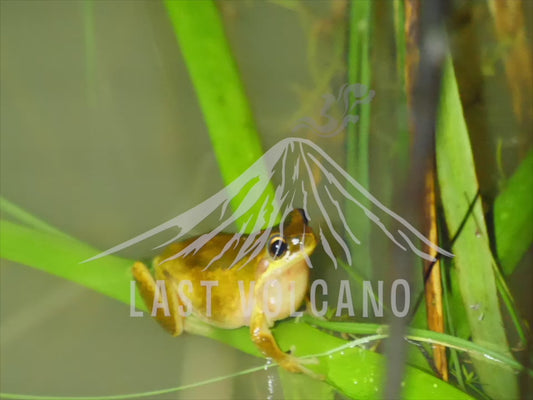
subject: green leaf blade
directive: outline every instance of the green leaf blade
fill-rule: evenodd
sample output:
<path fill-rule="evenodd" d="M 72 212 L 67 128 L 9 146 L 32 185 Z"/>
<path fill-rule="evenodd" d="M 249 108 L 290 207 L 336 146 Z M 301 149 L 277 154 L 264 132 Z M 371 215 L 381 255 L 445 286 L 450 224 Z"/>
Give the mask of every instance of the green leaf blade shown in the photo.
<path fill-rule="evenodd" d="M 124 303 L 130 304 L 130 289 L 129 282 L 132 278 L 131 273 L 131 268 L 133 261 L 114 256 L 110 256 L 94 261 L 82 264 L 81 262 L 97 254 L 97 250 L 66 235 L 39 231 L 5 220 L 0 220 L 0 257 L 15 262 L 29 266 L 78 283 Z M 143 308 L 142 300 L 138 296 L 136 303 L 139 308 Z"/>
<path fill-rule="evenodd" d="M 169 17 L 186 64 L 199 102 L 224 182 L 228 184 L 238 177 L 264 154 L 252 113 L 237 66 L 228 43 L 221 18 L 215 4 L 209 0 L 191 1 L 187 0 L 179 1 L 166 0 L 165 4 Z M 236 210 L 245 195 L 241 194 L 235 197 L 232 206 Z M 274 200 L 274 189 L 270 184 L 264 195 Z M 259 214 L 262 198 L 252 208 Z"/>
<path fill-rule="evenodd" d="M 533 187 L 533 150 L 531 150 L 516 171 L 506 184 L 506 186 L 496 199 L 494 207 L 494 221 L 496 245 L 499 260 L 505 274 L 510 275 L 525 253 L 532 244 L 533 240 L 533 203 L 532 199 Z"/>
<path fill-rule="evenodd" d="M 510 355 L 509 349 L 499 305 L 491 252 L 481 203 L 478 201 L 453 247 L 453 251 L 455 255 L 454 264 L 457 273 L 463 305 L 474 342 L 505 354 Z M 454 235 L 457 231 L 478 191 L 478 186 L 468 132 L 464 118 L 452 64 L 449 59 L 446 65 L 443 83 L 440 114 L 437 126 L 437 170 L 442 200 L 449 232 Z M 492 398 L 518 398 L 517 380 L 512 372 L 478 359 L 474 359 L 474 364 L 484 389 Z"/>

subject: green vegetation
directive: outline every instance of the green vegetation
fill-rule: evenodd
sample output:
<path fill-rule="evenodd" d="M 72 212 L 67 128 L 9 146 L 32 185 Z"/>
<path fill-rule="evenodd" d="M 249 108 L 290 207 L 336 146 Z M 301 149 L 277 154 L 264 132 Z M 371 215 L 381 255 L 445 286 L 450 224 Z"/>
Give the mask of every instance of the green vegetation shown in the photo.
<path fill-rule="evenodd" d="M 443 234 L 441 241 L 447 245 L 457 233 L 452 249 L 455 258 L 441 263 L 446 333 L 431 332 L 419 317 L 404 337 L 420 344 L 429 352 L 434 344 L 449 348 L 448 368 L 451 372 L 450 382 L 446 382 L 421 362 L 412 362 L 406 368 L 403 397 L 428 399 L 517 398 L 521 395 L 517 377 L 519 372 L 533 377 L 533 371 L 523 366 L 509 343 L 510 334 L 517 334 L 522 346 L 527 346 L 528 330 L 506 281 L 514 273 L 533 242 L 533 173 L 533 150 L 528 149 L 517 163 L 492 204 L 483 197 L 484 191 L 478 175 L 483 166 L 473 155 L 476 142 L 475 125 L 469 124 L 462 95 L 466 90 L 459 82 L 460 71 L 451 52 L 445 62 L 436 129 L 436 177 L 441 211 L 437 217 Z M 229 184 L 262 155 L 264 151 L 238 67 L 225 34 L 223 18 L 214 1 L 178 1 L 164 0 L 164 4 L 193 85 L 225 184 Z M 395 50 L 394 69 L 402 87 L 393 99 L 401 102 L 392 121 L 380 121 L 379 103 L 359 105 L 353 112 L 361 117 L 357 124 L 349 125 L 341 145 L 346 147 L 346 170 L 364 186 L 386 194 L 389 201 L 397 189 L 389 176 L 377 183 L 371 169 L 381 172 L 391 156 L 408 164 L 410 155 L 407 132 L 406 85 L 404 77 L 405 60 L 409 57 L 403 27 L 405 22 L 404 3 L 398 0 L 389 4 L 361 0 L 352 2 L 342 11 L 348 36 L 333 42 L 335 49 L 345 49 L 344 64 L 334 60 L 324 70 L 325 79 L 318 84 L 322 89 L 335 87 L 335 73 L 343 73 L 344 83 L 363 83 L 369 87 L 384 76 L 377 70 L 376 47 L 381 42 L 371 36 L 379 29 L 378 18 L 387 12 L 393 24 L 391 44 Z M 282 349 L 287 351 L 297 342 L 296 356 L 319 359 L 319 364 L 309 364 L 309 368 L 324 377 L 324 382 L 311 382 L 309 377 L 293 378 L 284 374 L 282 380 L 286 395 L 305 397 L 311 387 L 324 398 L 334 398 L 334 389 L 352 398 L 363 399 L 378 398 L 384 385 L 387 358 L 381 353 L 364 348 L 364 344 L 375 344 L 388 337 L 388 325 L 325 320 L 305 316 L 299 321 L 286 321 L 276 324 L 274 333 Z M 83 265 L 79 262 L 100 252 L 59 230 L 4 198 L 0 198 L 0 257 L 76 282 L 126 304 L 130 302 L 131 260 L 110 255 Z M 208 326 L 191 318 L 187 331 L 220 341 L 244 352 L 261 357 L 250 339 L 248 329 L 224 330 Z M 343 264 L 354 284 L 376 274 L 377 262 L 373 259 L 374 249 L 369 245 L 353 249 L 360 264 L 356 272 Z M 381 128 L 393 126 L 398 132 L 392 144 L 384 140 L 382 159 L 372 157 L 373 140 L 382 140 L 373 122 Z M 86 55 L 90 63 L 94 57 L 94 44 L 90 37 L 95 29 L 91 3 L 85 2 Z M 300 14 L 303 22 L 312 18 L 300 1 L 276 1 L 269 5 Z M 357 220 L 347 209 L 350 226 L 358 226 L 362 243 L 372 243 L 370 220 Z M 190 385 L 156 392 L 93 398 L 132 398 L 187 389 Z M 319 40 L 315 37 L 310 40 L 310 53 L 316 54 Z M 317 78 L 321 75 L 321 67 L 314 64 L 309 67 Z M 17 399 L 29 397 L 3 393 L 0 397 Z M 309 36 L 322 31 L 307 24 Z M 255 368 L 222 379 L 254 372 Z M 87 81 L 95 80 L 89 67 Z M 270 187 L 265 195 L 273 196 L 274 188 Z M 135 303 L 141 308 L 142 300 L 138 297 Z M 489 224 L 488 215 L 493 215 L 493 224 Z M 373 165 L 374 160 L 383 161 L 381 165 Z M 237 197 L 233 208 L 243 199 Z"/>

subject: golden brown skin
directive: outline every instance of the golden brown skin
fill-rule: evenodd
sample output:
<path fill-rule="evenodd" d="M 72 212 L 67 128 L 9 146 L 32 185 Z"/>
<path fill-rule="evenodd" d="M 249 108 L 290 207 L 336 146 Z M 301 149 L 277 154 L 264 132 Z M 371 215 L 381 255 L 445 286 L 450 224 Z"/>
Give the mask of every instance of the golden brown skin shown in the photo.
<path fill-rule="evenodd" d="M 154 259 L 155 280 L 144 263 L 136 262 L 132 270 L 138 288 L 148 308 L 152 309 L 156 292 L 156 280 L 165 281 L 169 315 L 165 315 L 163 308 L 158 308 L 155 318 L 167 331 L 176 336 L 182 333 L 187 301 L 190 300 L 192 314 L 210 324 L 227 329 L 250 326 L 251 338 L 264 355 L 273 359 L 286 370 L 293 372 L 308 372 L 295 357 L 280 350 L 270 330 L 275 321 L 286 318 L 301 305 L 307 292 L 309 281 L 309 270 L 306 260 L 315 249 L 317 241 L 301 209 L 294 209 L 283 223 L 282 237 L 279 227 L 273 229 L 263 249 L 250 261 L 245 257 L 228 270 L 247 237 L 243 235 L 236 244 L 226 251 L 222 257 L 214 260 L 231 238 L 232 234 L 219 234 L 209 241 L 196 253 L 169 260 L 196 238 L 171 245 L 159 256 Z M 218 285 L 211 288 L 211 308 L 209 313 L 207 305 L 206 287 L 200 284 L 204 281 L 215 281 Z M 183 282 L 180 289 L 180 281 L 189 281 L 190 285 Z M 245 297 L 241 302 L 241 291 Z M 279 288 L 281 297 L 277 296 Z"/>

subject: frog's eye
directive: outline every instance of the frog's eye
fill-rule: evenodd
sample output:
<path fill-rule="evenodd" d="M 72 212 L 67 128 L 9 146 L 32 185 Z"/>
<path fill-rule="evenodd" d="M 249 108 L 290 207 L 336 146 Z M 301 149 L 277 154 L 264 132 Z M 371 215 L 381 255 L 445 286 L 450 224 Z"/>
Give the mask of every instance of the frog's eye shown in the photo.
<path fill-rule="evenodd" d="M 270 239 L 270 242 L 268 248 L 270 255 L 275 259 L 277 259 L 281 257 L 285 254 L 287 250 L 287 246 L 286 242 L 284 238 L 280 236 L 275 236 Z"/>

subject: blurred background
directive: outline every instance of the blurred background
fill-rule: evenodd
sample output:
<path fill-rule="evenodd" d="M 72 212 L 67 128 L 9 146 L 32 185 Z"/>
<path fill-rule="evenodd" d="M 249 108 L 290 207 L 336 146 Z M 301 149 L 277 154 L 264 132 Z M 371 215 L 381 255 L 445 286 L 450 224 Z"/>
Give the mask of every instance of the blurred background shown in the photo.
<path fill-rule="evenodd" d="M 187 210 L 225 187 L 198 101 L 163 2 L 155 1 L 0 1 L 0 175 L 2 196 L 70 235 L 103 251 Z M 261 365 L 263 361 L 206 338 L 189 335 L 174 339 L 148 318 L 129 318 L 129 307 L 72 282 L 2 259 L 0 290 L 0 380 L 2 392 L 62 396 L 107 395 L 154 390 L 191 383 Z M 234 1 L 216 2 L 255 119 L 264 151 L 288 135 L 310 138 L 349 171 L 349 130 L 328 138 L 306 130 L 291 132 L 299 120 L 307 115 L 319 118 L 324 94 L 336 94 L 348 80 L 348 17 L 352 4 L 347 1 Z M 491 15 L 490 2 L 456 1 L 448 22 L 449 38 L 486 212 L 531 146 L 531 97 L 519 117 L 512 104 L 516 100 L 503 57 L 507 48 Z M 361 76 L 376 94 L 368 115 L 358 122 L 367 124 L 367 171 L 362 182 L 386 207 L 401 211 L 409 165 L 410 138 L 403 60 L 397 51 L 399 26 L 395 18 L 402 1 L 376 2 L 369 17 L 357 27 L 367 39 L 370 74 Z M 177 393 L 170 398 L 283 398 L 276 371 L 272 369 Z M 509 281 L 520 308 L 530 303 L 531 249 Z M 373 268 L 360 271 L 378 278 L 385 275 L 391 258 L 390 244 L 373 242 L 367 253 L 359 256 L 371 259 Z M 315 275 L 334 280 L 346 278 L 345 272 L 325 267 Z M 531 2 L 525 1 L 522 25 L 531 39 Z M 142 247 L 124 250 L 123 256 L 137 260 L 149 256 Z M 316 254 L 319 265 L 325 254 Z M 531 322 L 531 310 L 525 311 Z"/>

